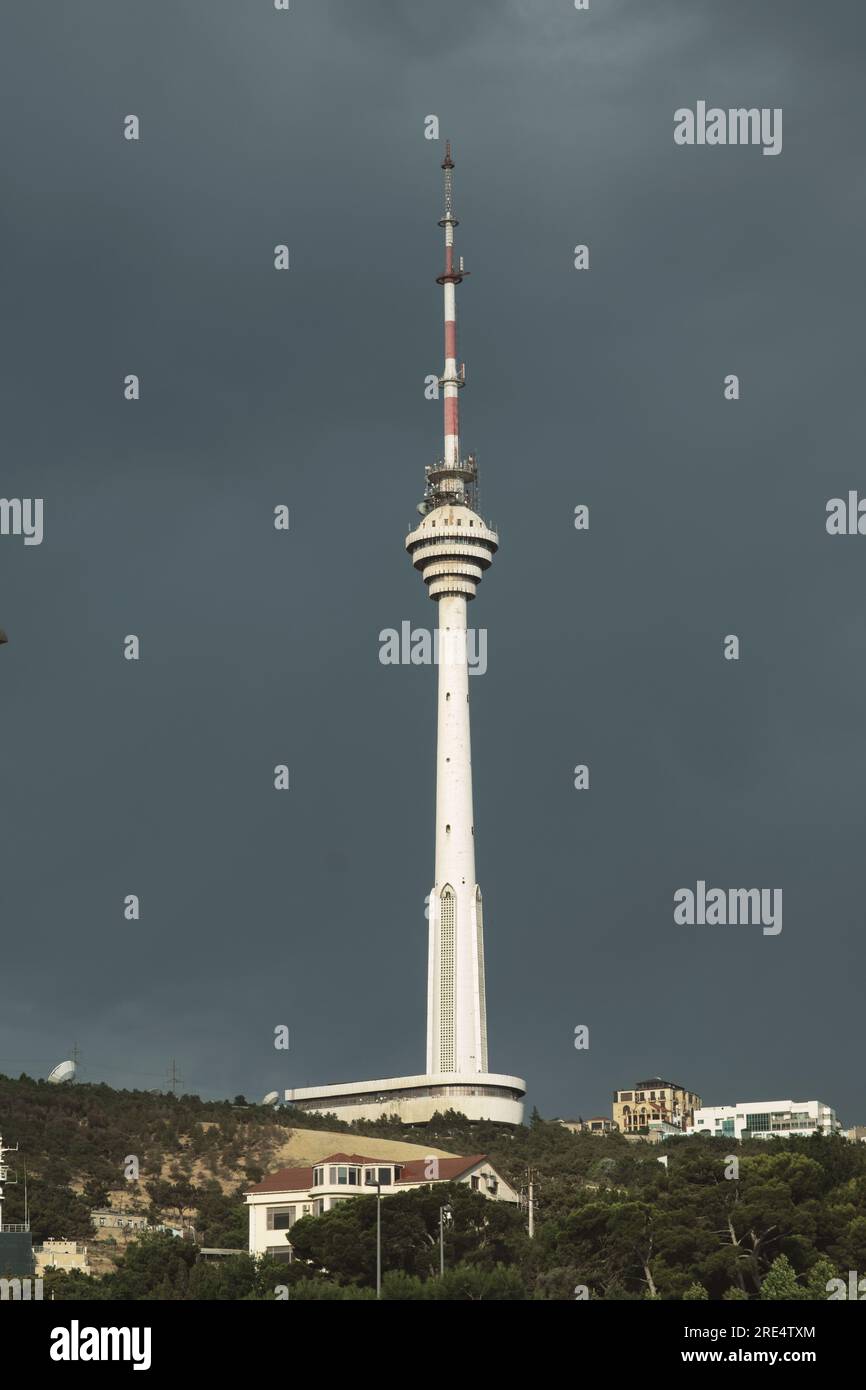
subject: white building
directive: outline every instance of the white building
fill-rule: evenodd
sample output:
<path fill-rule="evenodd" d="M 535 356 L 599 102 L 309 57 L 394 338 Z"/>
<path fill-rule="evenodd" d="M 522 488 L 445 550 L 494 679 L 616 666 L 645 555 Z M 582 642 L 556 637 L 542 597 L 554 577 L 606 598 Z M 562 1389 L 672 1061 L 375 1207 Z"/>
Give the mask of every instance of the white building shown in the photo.
<path fill-rule="evenodd" d="M 449 142 L 445 153 L 445 210 L 439 225 L 444 229 L 445 267 L 437 279 L 444 293 L 444 371 L 439 379 L 444 401 L 444 455 L 426 468 L 425 494 L 418 508 L 423 519 L 406 538 L 405 546 L 436 607 L 438 691 L 434 883 L 429 900 L 426 1074 L 285 1090 L 286 1102 L 320 1114 L 331 1112 L 345 1120 L 378 1118 L 384 1113 L 408 1123 L 425 1123 L 438 1111 L 454 1109 L 470 1118 L 520 1124 L 526 1085 L 519 1077 L 489 1072 L 488 1057 L 482 895 L 476 876 L 469 704 L 467 608 L 498 549 L 498 536 L 477 511 L 477 468 L 474 455 L 461 456 L 458 399 L 465 377 L 457 362 L 456 289 L 465 275 L 462 258 L 455 259 L 451 180 L 453 164 Z"/>
<path fill-rule="evenodd" d="M 726 1106 L 702 1107 L 694 1112 L 694 1124 L 688 1130 L 688 1134 L 710 1134 L 737 1139 L 797 1136 L 807 1136 L 814 1133 L 831 1134 L 839 1131 L 841 1127 L 830 1107 L 817 1100 L 807 1101 L 778 1100 L 762 1102 L 746 1102 Z"/>
<path fill-rule="evenodd" d="M 287 1233 L 296 1222 L 306 1216 L 319 1216 L 342 1201 L 379 1192 L 384 1196 L 445 1182 L 460 1181 L 489 1200 L 518 1203 L 518 1194 L 497 1172 L 485 1155 L 446 1158 L 433 1156 L 399 1162 L 366 1157 L 356 1154 L 334 1153 L 314 1165 L 284 1169 L 270 1175 L 245 1193 L 249 1214 L 249 1250 L 251 1254 L 267 1255 L 288 1261 L 292 1258 Z"/>
<path fill-rule="evenodd" d="M 90 1273 L 90 1267 L 87 1245 L 71 1241 L 47 1238 L 43 1244 L 32 1247 L 35 1259 L 35 1271 L 37 1276 L 42 1275 L 47 1269 L 74 1270 Z"/>
<path fill-rule="evenodd" d="M 443 1073 L 305 1088 L 286 1089 L 285 1100 L 300 1109 L 313 1111 L 319 1114 L 333 1113 L 343 1120 L 378 1120 L 383 1114 L 400 1120 L 405 1124 L 420 1124 L 428 1122 L 434 1113 L 455 1110 L 472 1120 L 490 1120 L 516 1124 L 522 1119 L 522 1105 L 515 1098 L 524 1094 L 525 1084 L 520 1078 L 495 1074 L 478 1073 L 470 1077 Z"/>

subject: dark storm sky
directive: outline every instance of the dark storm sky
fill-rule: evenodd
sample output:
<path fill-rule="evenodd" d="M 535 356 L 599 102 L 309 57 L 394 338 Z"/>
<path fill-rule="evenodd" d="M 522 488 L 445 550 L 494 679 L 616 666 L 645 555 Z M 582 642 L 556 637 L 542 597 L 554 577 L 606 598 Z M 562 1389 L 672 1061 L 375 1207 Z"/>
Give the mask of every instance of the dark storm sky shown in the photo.
<path fill-rule="evenodd" d="M 458 246 L 473 274 L 459 293 L 463 442 L 480 456 L 483 510 L 501 532 L 501 552 L 469 616 L 488 631 L 488 674 L 471 682 L 479 882 L 484 889 L 491 1068 L 526 1076 L 530 1098 L 546 1115 L 607 1112 L 612 1089 L 654 1072 L 672 1076 L 710 1101 L 818 1097 L 863 1122 L 865 539 L 826 536 L 825 501 L 866 484 L 863 462 L 864 14 L 856 0 L 596 0 L 581 14 L 567 0 L 419 3 L 301 0 L 277 14 L 269 0 L 85 0 L 63 7 L 8 0 L 0 47 L 2 496 L 45 498 L 44 544 L 0 536 L 2 741 L 0 1070 L 42 1074 L 79 1042 L 86 1079 L 156 1087 L 174 1055 L 188 1089 L 214 1096 L 423 1070 L 426 951 L 424 901 L 433 873 L 435 673 L 379 664 L 379 629 L 436 619 L 402 548 L 428 462 L 441 450 L 441 406 L 424 400 L 424 375 L 441 370 L 441 144 L 423 139 L 428 113 L 455 142 Z M 696 104 L 784 108 L 783 152 L 674 146 L 673 111 Z M 784 889 L 784 928 L 675 926 L 672 894 L 696 883 Z M 127 372 L 141 375 L 141 402 L 121 399 Z M 572 269 L 575 243 L 590 243 L 591 271 Z M 572 790 L 574 764 L 590 764 L 591 790 Z M 123 920 L 125 894 L 141 895 L 141 922 Z M 291 271 L 273 271 L 274 244 L 290 245 Z M 121 138 L 126 113 L 141 117 L 139 144 Z M 274 764 L 290 765 L 291 791 L 273 790 Z M 291 533 L 273 531 L 276 504 L 291 507 Z M 721 658 L 726 633 L 742 640 L 738 664 Z M 126 633 L 143 642 L 138 664 L 121 657 Z M 591 506 L 590 532 L 573 530 L 576 504 Z M 722 400 L 729 372 L 741 376 L 740 402 Z M 276 1025 L 291 1028 L 290 1053 L 273 1050 Z M 590 1026 L 590 1051 L 574 1051 L 575 1025 Z"/>

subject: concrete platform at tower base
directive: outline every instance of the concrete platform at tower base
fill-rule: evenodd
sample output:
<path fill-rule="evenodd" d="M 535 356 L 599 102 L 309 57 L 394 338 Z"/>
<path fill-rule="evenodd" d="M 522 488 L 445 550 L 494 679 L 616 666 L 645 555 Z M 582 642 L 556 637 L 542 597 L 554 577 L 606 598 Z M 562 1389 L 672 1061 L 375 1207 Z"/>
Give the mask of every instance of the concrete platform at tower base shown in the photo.
<path fill-rule="evenodd" d="M 428 1123 L 436 1112 L 457 1111 L 471 1120 L 484 1120 L 515 1125 L 522 1124 L 525 1081 L 509 1075 L 460 1073 L 403 1077 L 284 1090 L 285 1102 L 303 1110 L 322 1114 L 333 1114 L 342 1120 L 377 1120 L 384 1115 L 396 1118 L 408 1125 Z"/>

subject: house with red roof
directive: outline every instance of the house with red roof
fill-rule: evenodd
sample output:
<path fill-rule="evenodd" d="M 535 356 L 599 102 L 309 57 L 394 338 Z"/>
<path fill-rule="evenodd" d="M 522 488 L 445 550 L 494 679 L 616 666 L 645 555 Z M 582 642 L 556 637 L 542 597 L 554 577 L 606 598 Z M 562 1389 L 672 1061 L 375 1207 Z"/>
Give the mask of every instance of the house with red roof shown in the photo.
<path fill-rule="evenodd" d="M 249 1253 L 290 1261 L 292 1254 L 288 1233 L 295 1222 L 305 1216 L 319 1216 L 344 1200 L 378 1193 L 383 1196 L 445 1182 L 462 1182 L 488 1200 L 518 1203 L 518 1194 L 499 1174 L 487 1156 L 482 1154 L 463 1157 L 431 1156 L 400 1161 L 371 1158 L 356 1154 L 336 1153 L 324 1158 L 314 1165 L 285 1168 L 267 1176 L 245 1192 L 249 1215 Z"/>

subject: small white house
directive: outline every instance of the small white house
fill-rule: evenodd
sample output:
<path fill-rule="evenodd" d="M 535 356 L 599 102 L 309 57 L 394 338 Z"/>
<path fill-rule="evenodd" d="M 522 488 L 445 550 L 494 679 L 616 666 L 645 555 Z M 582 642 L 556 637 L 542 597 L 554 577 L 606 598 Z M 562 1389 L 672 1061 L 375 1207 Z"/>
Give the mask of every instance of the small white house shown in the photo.
<path fill-rule="evenodd" d="M 269 1256 L 287 1261 L 291 1260 L 291 1249 L 286 1234 L 301 1217 L 320 1215 L 340 1202 L 379 1191 L 383 1196 L 444 1182 L 460 1181 L 489 1200 L 518 1203 L 518 1194 L 497 1172 L 486 1155 L 446 1158 L 433 1156 L 403 1161 L 375 1159 L 354 1154 L 336 1153 L 311 1166 L 282 1169 L 248 1190 L 245 1195 L 249 1211 L 249 1250 L 251 1254 Z"/>

